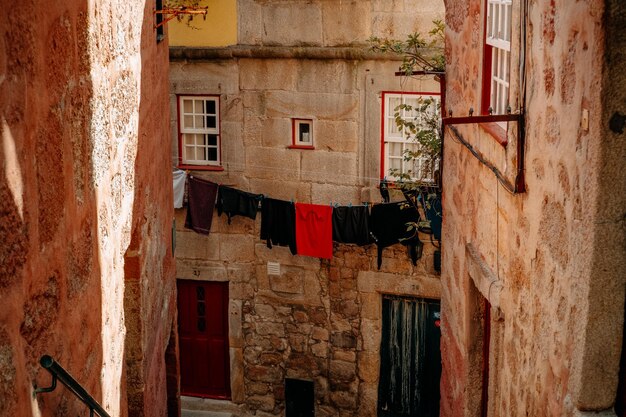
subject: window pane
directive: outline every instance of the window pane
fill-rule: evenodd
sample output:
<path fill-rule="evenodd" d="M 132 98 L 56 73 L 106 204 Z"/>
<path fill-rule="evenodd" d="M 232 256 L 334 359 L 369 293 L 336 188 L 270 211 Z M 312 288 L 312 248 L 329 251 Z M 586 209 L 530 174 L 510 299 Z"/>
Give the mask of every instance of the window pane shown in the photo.
<path fill-rule="evenodd" d="M 204 128 L 205 126 L 204 121 L 204 117 L 202 116 L 195 116 L 195 123 L 194 127 L 198 129 L 200 128 Z"/>
<path fill-rule="evenodd" d="M 183 127 L 186 128 L 193 128 L 193 116 L 184 116 L 183 121 Z"/>
<path fill-rule="evenodd" d="M 212 100 L 207 100 L 206 103 L 206 113 L 209 114 L 216 114 L 216 102 Z"/>
<path fill-rule="evenodd" d="M 196 150 L 196 156 L 198 160 L 207 160 L 206 155 L 206 148 L 204 147 L 197 147 Z"/>
<path fill-rule="evenodd" d="M 207 149 L 208 153 L 208 159 L 206 160 L 212 161 L 216 161 L 218 160 L 217 155 L 217 148 L 209 148 Z"/>
<path fill-rule="evenodd" d="M 195 160 L 195 151 L 194 153 L 195 147 L 190 146 L 186 146 L 185 149 L 185 159 L 188 160 Z"/>
<path fill-rule="evenodd" d="M 203 114 L 204 112 L 204 100 L 194 100 L 195 105 L 194 108 L 194 113 L 199 114 Z"/>
<path fill-rule="evenodd" d="M 186 135 L 183 135 L 184 140 L 184 144 L 187 145 L 194 145 L 194 135 L 190 135 L 184 134 Z"/>
<path fill-rule="evenodd" d="M 206 126 L 210 128 L 215 128 L 216 126 L 216 122 L 217 120 L 215 116 L 207 116 L 206 119 Z"/>
<path fill-rule="evenodd" d="M 398 136 L 400 132 L 400 131 L 396 123 L 395 119 L 389 119 L 388 122 L 388 133 L 394 135 L 394 136 Z"/>
<path fill-rule="evenodd" d="M 389 159 L 390 165 L 390 169 L 396 169 L 401 170 L 402 168 L 402 160 L 398 158 L 391 158 Z"/>
<path fill-rule="evenodd" d="M 218 136 L 216 135 L 206 135 L 207 141 L 207 145 L 212 146 L 217 146 L 218 140 L 217 141 Z"/>
<path fill-rule="evenodd" d="M 402 144 L 393 142 L 389 142 L 389 155 L 392 156 L 397 157 L 401 157 L 402 155 Z"/>
<path fill-rule="evenodd" d="M 205 135 L 199 134 L 197 135 L 195 135 L 195 141 L 196 145 L 201 146 L 206 146 L 206 140 Z"/>
<path fill-rule="evenodd" d="M 387 111 L 387 115 L 389 116 L 393 116 L 396 111 L 396 107 L 400 105 L 402 100 L 398 97 L 392 97 L 390 98 L 389 99 L 389 105 Z"/>
<path fill-rule="evenodd" d="M 183 112 L 186 113 L 192 113 L 193 111 L 193 102 L 192 100 L 184 99 L 183 102 Z"/>

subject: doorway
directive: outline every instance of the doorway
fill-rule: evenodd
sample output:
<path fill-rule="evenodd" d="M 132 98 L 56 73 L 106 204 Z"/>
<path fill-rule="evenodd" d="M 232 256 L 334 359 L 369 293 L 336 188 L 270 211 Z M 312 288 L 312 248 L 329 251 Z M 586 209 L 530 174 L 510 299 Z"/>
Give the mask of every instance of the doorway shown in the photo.
<path fill-rule="evenodd" d="M 427 299 L 398 297 L 384 295 L 382 304 L 381 368 L 378 395 L 378 417 L 439 417 L 441 363 L 440 340 L 440 301 Z"/>
<path fill-rule="evenodd" d="M 213 282 L 186 280 L 178 280 L 178 306 L 181 384 L 181 394 L 191 396 L 224 399 L 230 399 L 230 393 L 228 319 L 228 282 Z"/>

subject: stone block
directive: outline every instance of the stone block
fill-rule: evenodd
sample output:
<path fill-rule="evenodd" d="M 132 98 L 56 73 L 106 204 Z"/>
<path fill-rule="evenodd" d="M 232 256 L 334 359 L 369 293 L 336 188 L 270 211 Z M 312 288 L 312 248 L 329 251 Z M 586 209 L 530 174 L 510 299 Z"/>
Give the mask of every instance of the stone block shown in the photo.
<path fill-rule="evenodd" d="M 298 70 L 298 61 L 293 59 L 268 60 L 266 59 L 239 59 L 240 77 L 240 86 L 242 90 L 295 90 L 297 82 L 301 75 Z"/>
<path fill-rule="evenodd" d="M 238 43 L 245 45 L 258 45 L 262 44 L 263 34 L 263 25 L 262 14 L 263 8 L 256 0 L 238 0 L 238 8 L 241 10 L 245 10 L 245 13 L 238 13 Z"/>
<path fill-rule="evenodd" d="M 349 94 L 356 93 L 357 87 L 356 68 L 350 61 L 334 60 L 300 60 L 296 69 L 298 73 L 296 91 L 306 93 L 329 93 L 327 94 L 340 93 Z"/>
<path fill-rule="evenodd" d="M 278 276 L 269 276 L 270 287 L 274 292 L 292 294 L 304 294 L 304 273 L 294 268 L 289 268 L 291 269 Z"/>
<path fill-rule="evenodd" d="M 333 347 L 345 348 L 352 349 L 356 348 L 356 336 L 349 332 L 334 332 L 330 337 L 330 342 Z"/>
<path fill-rule="evenodd" d="M 255 382 L 251 382 L 246 385 L 246 392 L 250 395 L 264 395 L 268 393 L 269 391 L 269 387 L 268 385 L 264 383 Z"/>
<path fill-rule="evenodd" d="M 294 311 L 293 313 L 293 317 L 296 322 L 299 323 L 305 323 L 309 321 L 309 318 L 305 311 Z"/>
<path fill-rule="evenodd" d="M 313 327 L 311 331 L 311 339 L 314 340 L 328 341 L 329 339 L 329 333 L 327 329 L 320 327 Z"/>
<path fill-rule="evenodd" d="M 292 3 L 270 3 L 264 6 L 262 14 L 263 26 L 263 43 L 266 45 L 322 45 L 322 14 L 319 5 L 314 3 L 304 3 L 300 2 Z"/>
<path fill-rule="evenodd" d="M 381 321 L 377 320 L 361 319 L 361 334 L 363 342 L 362 348 L 364 351 L 375 352 L 380 352 L 380 347 Z"/>
<path fill-rule="evenodd" d="M 248 366 L 246 370 L 246 377 L 251 380 L 255 381 L 271 383 L 280 383 L 283 378 L 282 373 L 279 369 L 275 367 L 259 366 Z"/>
<path fill-rule="evenodd" d="M 220 238 L 219 234 L 214 233 L 207 235 L 200 234 L 193 231 L 177 231 L 177 237 L 176 256 L 179 258 L 193 259 L 210 260 L 220 260 L 219 245 Z"/>
<path fill-rule="evenodd" d="M 339 152 L 355 153 L 358 152 L 359 140 L 358 126 L 357 122 L 350 120 L 335 121 L 333 120 L 315 120 L 315 143 L 316 149 Z"/>
<path fill-rule="evenodd" d="M 261 126 L 261 145 L 265 147 L 277 147 L 275 148 L 286 147 L 292 145 L 292 122 L 291 118 L 265 118 Z"/>
<path fill-rule="evenodd" d="M 292 353 L 287 362 L 286 367 L 292 370 L 299 370 L 309 375 L 316 373 L 318 369 L 318 365 L 313 356 L 309 354 L 297 353 Z"/>
<path fill-rule="evenodd" d="M 333 352 L 333 359 L 342 361 L 351 362 L 355 362 L 356 360 L 356 354 L 354 351 L 350 350 L 345 350 L 335 349 Z"/>
<path fill-rule="evenodd" d="M 356 367 L 354 362 L 349 362 L 337 360 L 331 360 L 330 365 L 330 369 L 329 376 L 331 380 L 344 381 L 353 381 L 356 377 Z"/>
<path fill-rule="evenodd" d="M 370 383 L 362 382 L 359 386 L 359 390 L 358 415 L 361 417 L 377 417 L 378 388 L 378 380 L 374 383 Z"/>
<path fill-rule="evenodd" d="M 310 153 L 302 154 L 302 161 L 301 180 L 306 181 L 344 185 L 356 185 L 358 181 L 356 155 L 348 153 L 326 152 L 318 152 Z"/>
<path fill-rule="evenodd" d="M 193 259 L 186 259 L 176 258 L 176 265 L 177 277 L 181 279 L 192 279 L 208 281 L 228 281 L 227 272 L 223 262 L 213 261 L 204 261 Z"/>
<path fill-rule="evenodd" d="M 255 243 L 253 237 L 248 235 L 232 235 L 222 234 L 219 241 L 221 261 L 254 261 L 255 257 L 254 252 L 254 247 Z"/>
<path fill-rule="evenodd" d="M 241 348 L 235 348 L 231 347 L 230 349 L 231 391 L 232 401 L 236 403 L 243 402 L 244 398 L 244 370 L 243 372 L 244 364 L 243 353 Z"/>
<path fill-rule="evenodd" d="M 239 69 L 236 61 L 214 61 L 212 62 L 203 62 L 192 65 L 180 62 L 172 62 L 170 68 L 170 90 L 178 94 L 196 94 L 200 91 L 207 91 L 213 94 L 239 94 Z"/>
<path fill-rule="evenodd" d="M 259 179 L 266 179 L 281 180 L 285 178 L 297 178 L 298 172 L 300 172 L 300 156 L 289 149 L 279 148 L 268 148 L 251 146 L 246 149 L 246 167 L 250 176 Z M 274 198 L 277 198 L 272 191 L 267 192 Z M 263 192 L 256 189 L 255 192 Z"/>
<path fill-rule="evenodd" d="M 240 300 L 235 300 L 231 299 L 229 302 L 229 343 L 231 348 L 238 347 L 240 348 L 243 347 L 244 343 L 242 331 L 242 306 Z"/>
<path fill-rule="evenodd" d="M 372 319 L 381 319 L 381 300 L 382 298 L 380 294 L 376 293 L 361 293 L 361 318 Z"/>
<path fill-rule="evenodd" d="M 313 93 L 281 91 L 273 90 L 266 93 L 266 110 L 265 114 L 269 117 L 280 117 L 289 118 L 293 117 L 310 118 L 317 120 L 347 120 L 356 121 L 358 118 L 359 104 L 359 98 L 357 94 L 323 93 Z"/>
<path fill-rule="evenodd" d="M 380 361 L 380 357 L 377 353 L 365 352 L 360 352 L 358 356 L 358 374 L 361 380 L 366 382 L 373 383 L 377 382 L 379 377 Z"/>
<path fill-rule="evenodd" d="M 356 409 L 357 401 L 357 396 L 353 393 L 345 391 L 335 391 L 330 393 L 331 403 L 335 405 L 336 407 L 346 409 Z"/>
<path fill-rule="evenodd" d="M 270 366 L 279 365 L 283 363 L 283 358 L 281 354 L 269 352 L 264 352 L 260 354 L 259 359 L 259 363 L 262 365 L 266 366 Z"/>
<path fill-rule="evenodd" d="M 256 395 L 248 397 L 247 401 L 247 405 L 251 408 L 256 410 L 269 411 L 273 411 L 275 404 L 275 398 L 271 395 Z"/>
<path fill-rule="evenodd" d="M 279 179 L 260 179 L 256 178 L 250 180 L 250 189 L 254 190 L 255 193 L 259 193 L 267 195 L 277 199 L 290 200 L 292 199 L 299 202 L 311 202 L 311 184 L 296 180 L 300 177 L 295 177 L 293 181 L 286 177 Z M 303 256 L 299 258 L 305 259 Z"/>
<path fill-rule="evenodd" d="M 323 2 L 322 12 L 323 20 L 323 33 L 324 45 L 332 46 L 357 44 L 362 43 L 371 36 L 371 7 L 370 2 L 360 1 L 353 1 L 351 2 Z"/>
<path fill-rule="evenodd" d="M 317 357 L 323 358 L 327 358 L 329 354 L 328 350 L 328 346 L 326 342 L 322 342 L 311 345 L 311 353 Z"/>
<path fill-rule="evenodd" d="M 285 337 L 285 332 L 284 325 L 281 323 L 263 322 L 259 322 L 261 323 L 256 323 L 256 330 L 258 334 L 263 336 L 270 335 L 274 335 L 280 337 Z"/>
<path fill-rule="evenodd" d="M 308 338 L 305 336 L 297 334 L 291 334 L 288 336 L 289 346 L 291 347 L 292 351 L 302 353 L 306 352 L 308 348 Z"/>
<path fill-rule="evenodd" d="M 273 318 L 275 314 L 275 310 L 273 306 L 268 304 L 263 304 L 257 303 L 254 308 L 256 313 L 260 318 L 265 319 L 269 319 Z"/>
<path fill-rule="evenodd" d="M 324 205 L 332 203 L 338 203 L 342 205 L 355 204 L 353 205 L 360 204 L 360 193 L 356 187 L 352 186 L 345 186 L 322 183 L 313 183 L 311 186 L 311 204 L 320 204 Z"/>

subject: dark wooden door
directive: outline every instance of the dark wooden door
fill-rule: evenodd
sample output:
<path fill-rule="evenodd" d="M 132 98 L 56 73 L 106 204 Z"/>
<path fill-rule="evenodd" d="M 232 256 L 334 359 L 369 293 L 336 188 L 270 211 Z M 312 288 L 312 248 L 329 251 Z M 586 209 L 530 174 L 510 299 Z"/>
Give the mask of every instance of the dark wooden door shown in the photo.
<path fill-rule="evenodd" d="M 379 386 L 378 417 L 439 417 L 441 364 L 440 341 L 440 302 L 435 300 L 413 299 L 383 296 L 383 325 L 381 343 L 381 368 Z"/>
<path fill-rule="evenodd" d="M 228 323 L 228 282 L 213 282 L 182 280 L 178 280 L 178 297 L 181 391 L 182 395 L 216 398 L 230 398 Z"/>

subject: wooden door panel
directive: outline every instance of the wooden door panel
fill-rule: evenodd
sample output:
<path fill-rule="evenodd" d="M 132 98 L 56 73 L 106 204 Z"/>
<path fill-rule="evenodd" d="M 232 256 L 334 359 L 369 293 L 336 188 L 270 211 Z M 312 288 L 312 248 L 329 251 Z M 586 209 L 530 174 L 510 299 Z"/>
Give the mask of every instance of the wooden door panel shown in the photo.
<path fill-rule="evenodd" d="M 230 398 L 229 358 L 228 317 L 228 282 L 211 282 L 178 280 L 179 298 L 179 329 L 181 373 L 181 390 L 183 394 L 195 396 L 218 398 Z"/>

